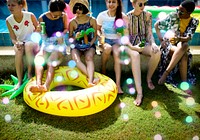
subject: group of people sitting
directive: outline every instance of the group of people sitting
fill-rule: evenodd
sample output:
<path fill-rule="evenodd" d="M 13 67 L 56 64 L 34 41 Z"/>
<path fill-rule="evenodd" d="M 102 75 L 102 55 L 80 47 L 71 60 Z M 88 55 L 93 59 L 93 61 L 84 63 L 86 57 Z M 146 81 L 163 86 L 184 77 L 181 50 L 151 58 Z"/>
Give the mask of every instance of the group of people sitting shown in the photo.
<path fill-rule="evenodd" d="M 16 71 L 19 81 L 15 88 L 19 88 L 22 83 L 24 66 L 23 61 L 23 55 L 26 55 L 28 71 L 28 78 L 32 78 L 34 60 L 39 60 L 43 59 L 45 63 L 40 65 L 35 64 L 36 85 L 31 88 L 32 91 L 48 91 L 55 72 L 55 67 L 59 66 L 66 54 L 66 47 L 70 47 L 72 59 L 76 62 L 76 66 L 88 77 L 88 86 L 94 86 L 99 82 L 99 78 L 94 78 L 94 73 L 95 69 L 94 62 L 94 57 L 96 49 L 96 40 L 99 40 L 102 51 L 102 55 L 101 72 L 106 75 L 106 63 L 112 53 L 114 60 L 114 67 L 116 84 L 118 89 L 118 94 L 124 93 L 121 87 L 121 79 L 120 46 L 124 46 L 124 49 L 128 54 L 130 58 L 137 96 L 133 103 L 137 106 L 141 106 L 143 97 L 140 62 L 140 55 L 145 55 L 150 57 L 148 64 L 148 68 L 146 80 L 149 89 L 154 91 L 155 87 L 151 78 L 158 67 L 159 75 L 158 85 L 167 82 L 175 84 L 172 77 L 179 71 L 180 73 L 181 81 L 185 81 L 195 85 L 196 79 L 190 70 L 191 60 L 192 57 L 189 51 L 188 41 L 191 40 L 199 23 L 198 20 L 190 16 L 195 8 L 195 3 L 190 0 L 183 1 L 177 9 L 177 11 L 169 14 L 164 18 L 158 20 L 154 25 L 158 37 L 160 41 L 159 47 L 155 42 L 152 31 L 152 14 L 144 9 L 149 0 L 130 0 L 134 9 L 126 14 L 122 12 L 123 7 L 121 0 L 105 0 L 107 10 L 100 12 L 96 18 L 89 16 L 90 10 L 88 0 L 70 0 L 69 7 L 75 17 L 68 21 L 68 15 L 63 11 L 67 8 L 64 0 L 49 0 L 49 10 L 41 15 L 38 20 L 33 13 L 27 11 L 27 7 L 26 0 L 7 0 L 7 5 L 11 14 L 6 20 L 12 42 L 14 45 Z M 45 45 L 40 45 L 30 39 L 33 32 L 41 32 L 42 29 L 40 25 L 44 21 L 46 28 L 46 41 Z M 61 36 L 69 32 L 69 41 L 71 45 L 67 46 L 62 37 L 56 37 L 56 44 L 55 41 L 55 33 L 60 32 Z M 161 30 L 169 30 L 173 33 L 169 36 L 161 34 Z M 42 78 L 46 64 L 47 70 L 45 82 L 43 83 Z M 190 94 L 193 92 L 189 89 L 184 92 Z M 82 62 L 81 55 L 84 55 L 85 62 Z"/>

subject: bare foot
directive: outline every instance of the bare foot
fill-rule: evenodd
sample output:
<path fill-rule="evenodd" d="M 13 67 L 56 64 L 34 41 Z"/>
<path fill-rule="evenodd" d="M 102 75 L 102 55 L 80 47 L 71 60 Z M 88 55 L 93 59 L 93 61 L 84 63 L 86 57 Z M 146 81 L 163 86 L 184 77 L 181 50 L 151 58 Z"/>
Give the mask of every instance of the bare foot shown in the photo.
<path fill-rule="evenodd" d="M 94 78 L 93 83 L 94 84 L 98 84 L 100 80 L 99 78 Z"/>
<path fill-rule="evenodd" d="M 92 87 L 99 83 L 100 79 L 98 78 L 94 78 L 92 83 L 90 82 L 88 82 L 88 87 Z"/>
<path fill-rule="evenodd" d="M 22 84 L 18 82 L 18 83 L 14 88 L 14 90 L 20 89 L 19 88 L 21 85 Z"/>
<path fill-rule="evenodd" d="M 43 92 L 47 92 L 48 91 L 48 87 L 47 89 L 46 85 L 42 85 L 40 88 L 41 91 Z"/>
<path fill-rule="evenodd" d="M 166 70 L 161 77 L 158 82 L 159 85 L 163 85 L 164 84 L 167 77 L 169 73 L 167 70 Z"/>
<path fill-rule="evenodd" d="M 39 86 L 37 85 L 30 87 L 30 91 L 33 92 L 39 92 Z"/>
<path fill-rule="evenodd" d="M 143 96 L 142 94 L 137 94 L 137 96 L 135 100 L 134 99 L 134 103 L 136 106 L 140 106 L 142 102 Z"/>
<path fill-rule="evenodd" d="M 147 84 L 148 84 L 148 88 L 151 90 L 155 89 L 155 86 L 154 86 L 152 81 L 148 81 Z"/>
<path fill-rule="evenodd" d="M 88 87 L 92 87 L 96 85 L 94 83 L 90 83 L 89 81 L 88 86 Z"/>
<path fill-rule="evenodd" d="M 117 86 L 119 96 L 120 95 L 122 95 L 124 93 L 120 86 Z"/>
<path fill-rule="evenodd" d="M 32 86 L 30 89 L 30 91 L 35 92 L 47 92 L 48 91 L 45 85 L 35 85 L 37 86 Z"/>

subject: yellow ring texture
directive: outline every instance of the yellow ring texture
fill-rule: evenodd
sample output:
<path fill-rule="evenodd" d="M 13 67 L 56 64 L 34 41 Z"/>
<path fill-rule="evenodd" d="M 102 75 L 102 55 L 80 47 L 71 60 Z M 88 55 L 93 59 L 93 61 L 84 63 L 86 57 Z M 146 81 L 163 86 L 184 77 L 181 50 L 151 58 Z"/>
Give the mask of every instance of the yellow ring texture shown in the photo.
<path fill-rule="evenodd" d="M 32 77 L 26 85 L 23 92 L 23 96 L 24 100 L 28 105 L 34 109 L 48 114 L 62 116 L 76 117 L 89 115 L 97 113 L 105 109 L 111 105 L 115 100 L 117 96 L 117 89 L 116 85 L 114 81 L 108 77 L 102 74 L 95 72 L 95 78 L 99 78 L 100 80 L 98 84 L 92 87 L 88 87 L 87 77 L 83 74 L 76 68 L 71 68 L 67 66 L 61 66 L 55 71 L 55 75 L 53 80 L 50 86 L 50 90 L 58 86 L 65 85 L 71 85 L 84 88 L 85 89 L 70 91 L 59 91 L 37 92 L 31 92 L 30 87 L 36 84 L 36 77 Z M 44 81 L 47 78 L 44 76 L 42 80 Z"/>

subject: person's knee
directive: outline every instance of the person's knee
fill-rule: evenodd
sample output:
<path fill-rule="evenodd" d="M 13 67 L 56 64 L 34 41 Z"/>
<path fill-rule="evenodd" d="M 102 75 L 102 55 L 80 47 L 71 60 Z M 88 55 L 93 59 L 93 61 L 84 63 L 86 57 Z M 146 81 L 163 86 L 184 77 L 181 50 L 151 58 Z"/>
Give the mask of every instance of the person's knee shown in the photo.
<path fill-rule="evenodd" d="M 105 44 L 103 48 L 103 53 L 106 54 L 110 54 L 112 50 L 112 46 L 111 46 L 107 44 Z"/>
<path fill-rule="evenodd" d="M 182 42 L 181 44 L 181 48 L 180 46 L 181 50 L 186 51 L 187 51 L 189 46 L 188 42 Z M 178 45 L 179 45 L 179 44 L 178 43 Z"/>
<path fill-rule="evenodd" d="M 85 61 L 92 61 L 93 60 L 93 56 L 92 55 L 88 55 L 86 56 L 85 57 Z"/>
<path fill-rule="evenodd" d="M 130 51 L 129 54 L 131 58 L 131 59 L 136 60 L 136 59 L 140 59 L 140 56 L 139 52 L 135 51 Z"/>

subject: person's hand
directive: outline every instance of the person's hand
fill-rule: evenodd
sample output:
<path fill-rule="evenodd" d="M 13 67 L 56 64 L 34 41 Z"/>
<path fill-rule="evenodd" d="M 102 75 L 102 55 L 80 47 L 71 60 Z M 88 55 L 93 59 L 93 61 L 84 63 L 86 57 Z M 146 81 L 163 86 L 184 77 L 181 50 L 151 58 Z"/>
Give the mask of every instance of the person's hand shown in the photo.
<path fill-rule="evenodd" d="M 139 47 L 138 50 L 138 52 L 142 53 L 141 52 L 143 51 L 144 47 Z"/>
<path fill-rule="evenodd" d="M 75 38 L 78 39 L 79 39 L 81 34 L 82 33 L 78 32 L 75 34 Z"/>
<path fill-rule="evenodd" d="M 156 54 L 159 50 L 158 46 L 154 43 L 153 45 L 152 43 L 152 49 L 153 53 L 155 53 Z"/>
<path fill-rule="evenodd" d="M 165 49 L 165 47 L 166 49 L 169 44 L 169 40 L 166 39 L 162 41 L 160 45 L 161 45 L 161 47 Z"/>
<path fill-rule="evenodd" d="M 21 50 L 24 45 L 24 43 L 19 41 L 18 40 L 15 44 L 16 48 L 19 50 Z"/>

